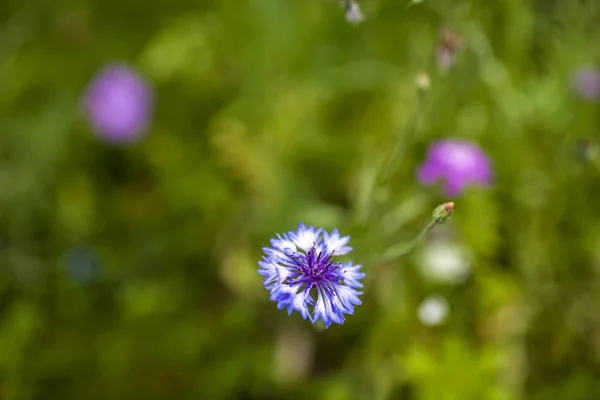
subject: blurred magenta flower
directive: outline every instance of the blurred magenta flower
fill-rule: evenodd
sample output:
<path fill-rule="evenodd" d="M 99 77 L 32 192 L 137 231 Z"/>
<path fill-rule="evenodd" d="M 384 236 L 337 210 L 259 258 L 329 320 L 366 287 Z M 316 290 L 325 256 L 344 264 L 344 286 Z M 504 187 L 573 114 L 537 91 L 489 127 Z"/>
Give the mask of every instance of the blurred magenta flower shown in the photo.
<path fill-rule="evenodd" d="M 137 140 L 147 131 L 153 109 L 153 102 L 154 98 L 152 90 L 145 80 L 131 67 L 123 63 L 114 63 L 106 66 L 99 71 L 88 86 L 83 97 L 83 107 L 86 115 L 97 134 L 109 142 L 132 142 Z"/>
<path fill-rule="evenodd" d="M 446 71 L 452 67 L 455 62 L 456 54 L 463 48 L 464 44 L 463 38 L 456 33 L 449 27 L 444 27 L 441 31 L 438 45 L 436 51 L 436 59 L 438 67 L 441 71 Z"/>
<path fill-rule="evenodd" d="M 263 248 L 264 253 L 263 260 L 258 262 L 260 268 L 258 272 L 265 277 L 263 284 L 271 293 L 270 300 L 277 302 L 278 309 L 287 308 L 288 314 L 295 310 L 299 312 L 304 319 L 309 319 L 314 323 L 321 318 L 327 328 L 333 323 L 344 324 L 344 314 L 353 314 L 354 306 L 362 304 L 358 297 L 361 293 L 354 289 L 363 287 L 360 281 L 366 274 L 359 272 L 362 266 L 349 263 L 333 262 L 332 256 L 348 254 L 353 249 L 346 245 L 351 237 L 341 237 L 336 228 L 330 233 L 323 230 L 300 223 L 297 229 L 271 240 L 272 247 Z M 316 302 L 312 296 L 316 293 Z"/>
<path fill-rule="evenodd" d="M 360 8 L 359 4 L 354 0 L 338 0 L 341 5 L 345 8 L 346 12 L 346 19 L 349 23 L 354 24 L 358 24 L 364 21 L 365 17 Z"/>
<path fill-rule="evenodd" d="M 573 71 L 571 78 L 573 88 L 580 97 L 590 100 L 600 100 L 600 72 L 597 68 L 590 66 L 584 66 Z"/>
<path fill-rule="evenodd" d="M 474 143 L 458 139 L 446 139 L 435 142 L 429 149 L 426 160 L 419 166 L 417 174 L 420 182 L 425 185 L 430 185 L 442 180 L 444 181 L 444 191 L 447 196 L 459 196 L 468 185 L 475 184 L 484 187 L 492 184 L 493 176 L 490 160 L 483 150 Z"/>
<path fill-rule="evenodd" d="M 348 1 L 347 3 L 346 16 L 347 21 L 353 24 L 357 24 L 363 22 L 365 18 L 358 4 L 354 1 Z"/>

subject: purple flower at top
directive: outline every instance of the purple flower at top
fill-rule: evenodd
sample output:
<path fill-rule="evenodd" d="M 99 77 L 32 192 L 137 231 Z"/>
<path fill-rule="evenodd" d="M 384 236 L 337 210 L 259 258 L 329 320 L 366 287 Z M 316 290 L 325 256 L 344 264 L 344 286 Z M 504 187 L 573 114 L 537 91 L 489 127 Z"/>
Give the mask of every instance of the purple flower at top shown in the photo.
<path fill-rule="evenodd" d="M 493 173 L 490 160 L 484 151 L 474 143 L 458 139 L 446 139 L 435 142 L 429 149 L 426 160 L 419 166 L 417 174 L 420 182 L 425 185 L 430 185 L 442 180 L 444 181 L 444 193 L 449 196 L 459 196 L 467 186 L 473 184 L 485 187 L 491 185 L 493 178 Z"/>
<path fill-rule="evenodd" d="M 348 3 L 346 13 L 346 18 L 348 22 L 355 24 L 357 24 L 364 21 L 365 18 L 358 4 L 354 1 L 348 1 Z"/>
<path fill-rule="evenodd" d="M 600 71 L 596 68 L 589 66 L 584 66 L 574 71 L 571 77 L 571 81 L 574 91 L 581 97 L 590 100 L 600 100 Z"/>
<path fill-rule="evenodd" d="M 93 79 L 85 91 L 82 102 L 85 113 L 96 133 L 103 138 L 110 142 L 133 142 L 138 140 L 147 130 L 150 122 L 154 101 L 153 91 L 143 78 L 131 67 L 121 62 L 108 65 L 101 69 Z"/>
<path fill-rule="evenodd" d="M 365 17 L 360 8 L 359 4 L 354 0 L 338 0 L 339 3 L 345 8 L 346 12 L 346 19 L 349 23 L 354 24 L 358 24 L 364 21 Z"/>
<path fill-rule="evenodd" d="M 344 314 L 353 314 L 355 306 L 362 304 L 358 297 L 362 293 L 356 290 L 362 287 L 360 281 L 366 274 L 359 272 L 362 266 L 349 263 L 337 262 L 333 260 L 334 256 L 347 254 L 353 249 L 347 245 L 350 236 L 341 237 L 336 228 L 330 233 L 320 229 L 306 226 L 300 222 L 296 231 L 292 231 L 271 240 L 271 247 L 264 248 L 263 260 L 258 262 L 260 268 L 258 272 L 265 277 L 263 284 L 270 292 L 270 300 L 277 302 L 278 309 L 287 308 L 288 315 L 297 310 L 304 319 L 308 319 L 313 323 L 320 319 L 329 327 L 332 323 L 343 324 L 345 320 Z"/>
<path fill-rule="evenodd" d="M 448 27 L 444 27 L 441 32 L 439 42 L 436 51 L 436 59 L 439 70 L 446 71 L 452 67 L 455 62 L 456 55 L 464 46 L 464 39 Z"/>

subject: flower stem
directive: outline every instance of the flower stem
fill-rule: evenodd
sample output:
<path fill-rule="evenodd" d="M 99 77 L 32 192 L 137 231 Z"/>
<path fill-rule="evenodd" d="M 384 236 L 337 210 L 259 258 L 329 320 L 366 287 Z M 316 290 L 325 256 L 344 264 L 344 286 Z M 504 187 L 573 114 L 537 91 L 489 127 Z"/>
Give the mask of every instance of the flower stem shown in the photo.
<path fill-rule="evenodd" d="M 413 242 L 414 242 L 415 247 L 424 240 L 426 236 L 433 227 L 438 224 L 438 220 L 434 219 L 432 219 L 429 223 L 420 233 L 415 239 Z"/>
<path fill-rule="evenodd" d="M 417 130 L 419 120 L 424 104 L 424 90 L 420 88 L 417 88 L 417 105 L 415 110 L 403 128 L 396 136 L 394 145 L 391 152 L 386 160 L 380 175 L 379 179 L 381 183 L 385 183 L 390 179 L 393 174 L 399 167 L 404 156 L 405 150 L 411 142 L 414 135 Z"/>
<path fill-rule="evenodd" d="M 405 255 L 411 252 L 419 246 L 424 240 L 429 232 L 438 224 L 442 224 L 449 221 L 454 211 L 454 202 L 448 202 L 436 207 L 432 214 L 432 217 L 428 224 L 417 236 L 414 240 L 397 244 L 391 247 L 377 260 L 377 264 L 393 260 Z"/>

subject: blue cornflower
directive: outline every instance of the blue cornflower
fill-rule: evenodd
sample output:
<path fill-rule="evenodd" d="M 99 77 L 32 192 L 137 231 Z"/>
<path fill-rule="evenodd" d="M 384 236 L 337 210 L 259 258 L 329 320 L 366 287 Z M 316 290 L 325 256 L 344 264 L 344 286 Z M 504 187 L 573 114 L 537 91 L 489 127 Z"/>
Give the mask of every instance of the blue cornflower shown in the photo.
<path fill-rule="evenodd" d="M 331 233 L 300 223 L 296 231 L 292 231 L 271 240 L 272 247 L 263 248 L 265 255 L 259 263 L 260 268 L 258 272 L 265 277 L 264 285 L 270 292 L 270 300 L 277 302 L 278 309 L 287 309 L 289 315 L 296 309 L 304 319 L 309 319 L 313 323 L 320 319 L 329 327 L 333 323 L 344 324 L 344 314 L 353 314 L 354 306 L 362 304 L 358 297 L 361 293 L 355 289 L 364 287 L 360 281 L 366 274 L 359 272 L 362 266 L 332 261 L 332 257 L 349 253 L 353 249 L 346 245 L 351 237 L 341 237 L 336 228 Z"/>

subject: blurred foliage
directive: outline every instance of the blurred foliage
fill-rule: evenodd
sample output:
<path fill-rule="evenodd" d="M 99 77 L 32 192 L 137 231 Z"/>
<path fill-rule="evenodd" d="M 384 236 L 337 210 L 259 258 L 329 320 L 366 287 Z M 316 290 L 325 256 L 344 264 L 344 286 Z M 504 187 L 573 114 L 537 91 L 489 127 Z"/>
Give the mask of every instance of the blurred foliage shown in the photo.
<path fill-rule="evenodd" d="M 600 104 L 576 97 L 568 77 L 579 65 L 600 63 L 600 3 L 595 0 L 425 0 L 411 5 L 395 0 L 362 0 L 365 23 L 356 26 L 346 23 L 343 9 L 333 0 L 82 1 L 2 0 L 0 4 L 0 399 L 9 399 L 409 399 L 596 399 L 600 392 L 600 183 L 598 163 L 574 157 L 582 137 L 599 140 Z M 352 234 L 353 262 L 363 264 L 367 274 L 363 303 L 345 325 L 323 330 L 277 309 L 262 286 L 256 263 L 272 235 L 293 229 L 299 221 Z M 448 136 L 477 141 L 493 157 L 497 183 L 489 191 L 474 188 L 456 201 L 456 212 L 443 234 L 473 251 L 472 274 L 460 286 L 430 282 L 418 273 L 418 258 L 412 255 L 387 263 L 374 262 L 389 247 L 414 237 L 427 223 L 432 208 L 445 201 L 438 188 L 420 188 L 414 173 L 431 141 Z M 151 130 L 139 145 L 114 147 L 97 139 L 81 114 L 80 99 L 87 82 L 103 64 L 118 59 L 135 65 L 157 91 L 157 105 Z M 416 317 L 419 302 L 432 292 L 446 296 L 451 310 L 444 325 L 424 326 Z M 439 70 L 435 58 L 442 28 L 448 26 L 465 41 L 448 71 Z M 396 172 L 386 181 L 379 173 L 390 149 L 399 147 Z M 430 87 L 420 94 L 414 80 L 422 70 L 430 74 Z M 410 136 L 403 127 L 414 122 Z"/>

